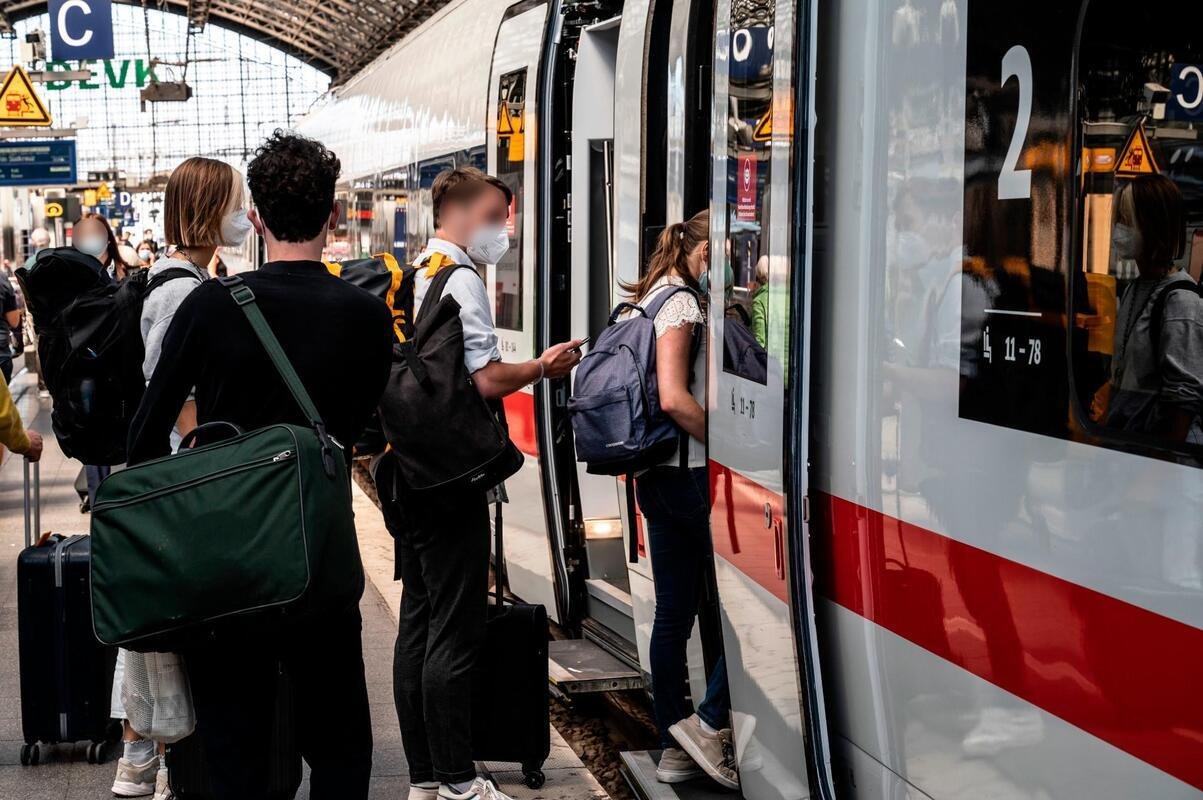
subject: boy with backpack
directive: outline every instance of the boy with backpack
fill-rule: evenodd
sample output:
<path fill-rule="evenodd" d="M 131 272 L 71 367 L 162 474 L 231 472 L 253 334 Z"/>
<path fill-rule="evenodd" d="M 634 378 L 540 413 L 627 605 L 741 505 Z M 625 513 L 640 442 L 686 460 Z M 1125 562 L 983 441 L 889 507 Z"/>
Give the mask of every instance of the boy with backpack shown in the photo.
<path fill-rule="evenodd" d="M 408 491 L 397 473 L 395 459 L 384 457 L 375 473 L 387 524 L 396 541 L 396 569 L 403 586 L 394 669 L 394 694 L 411 781 L 410 800 L 507 800 L 491 782 L 477 777 L 472 753 L 470 672 L 479 654 L 485 634 L 490 529 L 486 486 L 467 490 L 428 490 L 416 496 Z M 579 360 L 579 342 L 562 343 L 547 349 L 540 357 L 521 363 L 502 362 L 485 285 L 474 268 L 499 262 L 510 246 L 506 225 L 513 194 L 505 183 L 476 169 L 465 167 L 440 173 L 432 187 L 435 234 L 415 262 L 414 312 L 442 298 L 426 296 L 438 272 L 453 268 L 443 292 L 457 300 L 463 331 L 464 361 L 476 389 L 486 399 L 497 400 L 539 380 L 566 377 Z M 422 424 L 439 425 L 439 409 L 431 409 L 432 417 Z"/>

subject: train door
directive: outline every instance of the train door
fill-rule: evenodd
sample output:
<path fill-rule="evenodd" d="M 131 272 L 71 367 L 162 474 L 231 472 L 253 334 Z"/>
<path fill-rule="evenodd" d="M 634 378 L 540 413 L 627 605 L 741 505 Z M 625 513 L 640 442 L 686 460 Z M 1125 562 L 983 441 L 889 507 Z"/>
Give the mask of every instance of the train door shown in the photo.
<path fill-rule="evenodd" d="M 515 194 L 509 219 L 510 249 L 498 264 L 487 266 L 486 283 L 494 301 L 494 316 L 503 360 L 521 362 L 536 356 L 536 291 L 537 209 L 535 140 L 541 49 L 548 11 L 547 3 L 526 1 L 509 7 L 497 35 L 492 62 L 486 123 L 488 172 L 504 180 Z M 506 572 L 511 590 L 526 601 L 544 605 L 553 620 L 559 621 L 562 603 L 558 602 L 556 564 L 548 531 L 548 513 L 545 506 L 534 393 L 531 387 L 504 398 L 511 438 L 528 458 L 521 471 L 505 483 L 509 501 L 504 507 Z"/>
<path fill-rule="evenodd" d="M 817 660 L 808 658 L 815 641 L 810 599 L 808 543 L 803 510 L 807 460 L 809 207 L 809 99 L 812 82 L 809 4 L 774 0 L 718 1 L 716 19 L 711 216 L 709 431 L 713 542 L 736 748 L 744 797 L 757 799 L 826 796 L 826 739 Z"/>

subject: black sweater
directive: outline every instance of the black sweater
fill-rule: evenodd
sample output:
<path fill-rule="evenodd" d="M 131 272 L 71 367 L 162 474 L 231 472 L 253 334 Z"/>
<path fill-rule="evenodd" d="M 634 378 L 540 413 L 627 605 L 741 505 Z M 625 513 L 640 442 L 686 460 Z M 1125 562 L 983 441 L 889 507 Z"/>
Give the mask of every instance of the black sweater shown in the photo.
<path fill-rule="evenodd" d="M 393 337 L 391 315 L 384 301 L 331 275 L 320 261 L 271 262 L 243 277 L 330 431 L 349 450 L 359 437 L 377 405 L 389 375 Z M 198 286 L 179 307 L 165 337 L 161 357 L 130 428 L 129 459 L 131 465 L 170 453 L 169 434 L 191 389 L 195 387 L 198 423 L 229 421 L 248 431 L 274 423 L 308 424 L 245 317 L 224 286 L 213 279 Z"/>

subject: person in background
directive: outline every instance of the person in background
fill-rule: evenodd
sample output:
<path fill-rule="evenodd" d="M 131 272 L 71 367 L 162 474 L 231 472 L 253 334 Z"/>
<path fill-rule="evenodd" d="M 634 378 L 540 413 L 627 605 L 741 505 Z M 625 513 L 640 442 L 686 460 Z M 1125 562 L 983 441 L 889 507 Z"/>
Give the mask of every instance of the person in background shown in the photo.
<path fill-rule="evenodd" d="M 768 294 L 769 268 L 769 259 L 767 255 L 763 255 L 758 259 L 755 269 L 754 285 L 751 292 L 751 330 L 755 339 L 762 349 L 767 347 Z"/>
<path fill-rule="evenodd" d="M 214 798 L 221 800 L 267 797 L 270 758 L 262 749 L 271 738 L 281 664 L 292 682 L 297 746 L 310 767 L 309 797 L 315 800 L 366 800 L 371 777 L 372 733 L 362 650 L 362 623 L 357 599 L 346 607 L 306 619 L 303 627 L 283 623 L 270 635 L 257 630 L 253 637 L 229 629 L 182 651 L 195 705 L 199 734 L 207 754 Z M 330 274 L 320 259 L 330 230 L 337 224 L 341 210 L 334 193 L 341 166 L 337 157 L 316 141 L 278 131 L 257 150 L 247 170 L 254 206 L 248 220 L 265 239 L 268 263 L 242 277 L 333 437 L 349 446 L 359 439 L 375 409 L 389 377 L 394 339 L 390 309 L 379 298 Z M 163 353 L 130 428 L 130 464 L 166 455 L 176 412 L 194 388 L 198 421 L 228 421 L 248 431 L 276 423 L 309 424 L 226 287 L 214 280 L 199 285 L 180 305 L 161 345 Z M 196 194 L 185 194 L 191 216 L 177 220 L 168 210 L 165 234 L 198 269 L 208 261 L 216 244 L 239 246 L 249 227 L 241 205 L 200 201 Z M 319 573 L 314 579 L 364 584 L 359 564 L 344 574 Z M 205 184 L 217 184 L 217 166 L 204 164 Z M 222 211 L 218 225 L 200 223 L 212 219 L 202 208 Z M 235 197 L 227 171 L 221 188 Z M 315 337 L 313 319 L 323 320 L 323 334 Z M 331 379 L 330 364 L 340 363 L 339 379 Z"/>
<path fill-rule="evenodd" d="M 118 247 L 119 254 L 127 272 L 142 268 L 137 252 L 133 247 L 125 243 L 121 243 Z"/>
<path fill-rule="evenodd" d="M 711 674 L 705 698 L 695 713 L 687 700 L 686 647 L 697 615 L 704 582 L 714 580 L 709 517 L 710 499 L 706 456 L 707 422 L 705 407 L 706 317 L 699 301 L 701 277 L 707 273 L 709 260 L 709 213 L 704 210 L 685 222 L 670 225 L 662 232 L 643 279 L 624 287 L 636 305 L 645 306 L 661 293 L 683 285 L 693 291 L 678 292 L 666 301 L 654 319 L 656 338 L 656 369 L 660 406 L 688 437 L 684 462 L 680 453 L 636 477 L 636 495 L 646 520 L 656 600 L 650 652 L 654 689 L 654 709 L 664 751 L 656 773 L 660 782 L 673 783 L 689 780 L 703 772 L 728 789 L 739 789 L 730 724 L 730 704 L 725 663 L 721 657 Z"/>
<path fill-rule="evenodd" d="M 40 434 L 35 431 L 25 429 L 10 392 L 7 379 L 0 380 L 0 455 L 5 447 L 32 462 L 40 461 L 43 450 L 43 440 Z"/>
<path fill-rule="evenodd" d="M 29 242 L 31 251 L 24 264 L 26 269 L 32 268 L 39 252 L 49 247 L 51 241 L 49 232 L 45 229 L 40 227 L 32 230 Z"/>
<path fill-rule="evenodd" d="M 490 528 L 486 488 L 449 492 L 429 491 L 418 498 L 407 492 L 391 458 L 383 458 L 374 474 L 386 521 L 396 541 L 396 568 L 403 587 L 394 665 L 394 696 L 411 779 L 410 800 L 507 800 L 490 781 L 478 777 L 472 753 L 471 672 L 483 645 L 486 619 Z M 432 194 L 435 234 L 416 260 L 414 314 L 427 302 L 437 302 L 442 298 L 425 296 L 437 271 L 460 265 L 479 267 L 499 261 L 510 247 L 506 226 L 512 194 L 506 183 L 471 167 L 445 171 L 434 180 Z M 444 290 L 458 302 L 464 337 L 464 362 L 476 388 L 486 400 L 496 400 L 542 380 L 566 376 L 580 359 L 576 341 L 554 345 L 537 358 L 521 363 L 502 362 L 492 316 L 492 302 L 476 269 L 459 269 L 450 276 Z"/>
<path fill-rule="evenodd" d="M 137 256 L 140 267 L 149 269 L 158 257 L 158 248 L 156 243 L 150 239 L 146 239 L 139 244 L 137 250 Z"/>
<path fill-rule="evenodd" d="M 97 214 L 87 214 L 75 223 L 72 233 L 72 247 L 97 259 L 110 278 L 117 281 L 123 280 L 127 273 L 127 267 L 120 253 L 118 244 L 112 228 L 107 219 Z"/>
<path fill-rule="evenodd" d="M 21 323 L 21 311 L 16 292 L 7 277 L 1 277 L 0 282 L 0 373 L 6 381 L 11 381 L 13 370 L 13 360 L 16 354 L 15 342 L 20 334 L 19 327 Z"/>
<path fill-rule="evenodd" d="M 146 276 L 149 281 L 168 269 L 182 270 L 187 274 L 161 284 L 144 297 L 140 325 L 144 348 L 143 375 L 150 382 L 164 353 L 163 342 L 180 305 L 209 276 L 205 268 L 219 244 L 244 238 L 249 227 L 245 215 L 245 200 L 242 175 L 223 161 L 197 157 L 186 160 L 172 172 L 164 192 L 164 223 L 168 241 L 176 245 L 174 253 L 155 262 Z M 124 722 L 125 752 L 119 760 L 112 792 L 118 796 L 136 796 L 155 791 L 155 800 L 165 800 L 169 792 L 167 771 L 152 742 L 145 740 Z M 171 442 L 173 450 L 182 437 L 196 427 L 196 404 L 191 394 L 176 408 Z M 119 649 L 112 696 L 112 717 L 124 720 L 125 714 L 120 695 L 126 653 Z"/>

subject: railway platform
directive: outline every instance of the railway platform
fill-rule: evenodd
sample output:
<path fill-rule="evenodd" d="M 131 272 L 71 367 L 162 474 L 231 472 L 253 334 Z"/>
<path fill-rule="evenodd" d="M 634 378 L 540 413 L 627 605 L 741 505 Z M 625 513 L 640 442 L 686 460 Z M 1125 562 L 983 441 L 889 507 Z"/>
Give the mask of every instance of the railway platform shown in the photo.
<path fill-rule="evenodd" d="M 18 658 L 16 560 L 23 543 L 21 458 L 5 452 L 0 468 L 0 649 L 4 656 L 0 661 L 0 798 L 31 800 L 105 800 L 111 796 L 116 746 L 102 765 L 90 765 L 86 759 L 87 743 L 42 747 L 38 766 L 21 767 L 19 757 L 22 744 Z M 369 579 L 362 603 L 364 652 L 372 714 L 374 747 L 371 798 L 404 799 L 408 790 L 407 768 L 392 700 L 392 662 L 400 584 L 392 581 L 392 545 L 379 512 L 370 499 L 356 486 L 355 509 L 362 554 Z M 72 486 L 81 464 L 64 456 L 50 432 L 50 399 L 39 397 L 33 376 L 24 372 L 13 379 L 13 393 L 26 426 L 46 433 L 45 451 L 41 464 L 42 529 L 66 533 L 86 532 L 88 523 Z M 537 791 L 523 786 L 517 764 L 486 763 L 481 766 L 514 800 L 604 800 L 608 795 L 553 726 L 551 755 L 545 765 L 546 784 Z M 307 774 L 296 797 L 308 798 Z"/>

